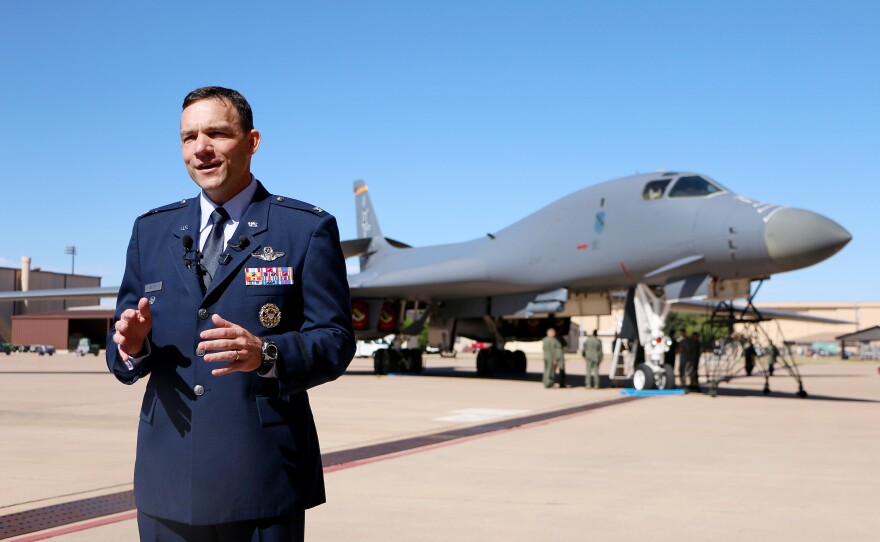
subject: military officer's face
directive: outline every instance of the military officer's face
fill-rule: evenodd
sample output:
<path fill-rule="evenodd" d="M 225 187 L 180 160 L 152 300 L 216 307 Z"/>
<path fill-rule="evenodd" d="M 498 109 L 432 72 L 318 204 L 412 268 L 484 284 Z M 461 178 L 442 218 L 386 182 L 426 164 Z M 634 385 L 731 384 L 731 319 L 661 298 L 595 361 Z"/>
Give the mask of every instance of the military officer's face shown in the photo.
<path fill-rule="evenodd" d="M 180 132 L 183 158 L 187 169 L 192 179 L 202 188 L 211 200 L 222 205 L 247 186 L 250 181 L 250 160 L 260 144 L 260 134 L 256 129 L 244 134 L 238 113 L 232 104 L 223 99 L 204 99 L 191 104 L 182 111 Z"/>

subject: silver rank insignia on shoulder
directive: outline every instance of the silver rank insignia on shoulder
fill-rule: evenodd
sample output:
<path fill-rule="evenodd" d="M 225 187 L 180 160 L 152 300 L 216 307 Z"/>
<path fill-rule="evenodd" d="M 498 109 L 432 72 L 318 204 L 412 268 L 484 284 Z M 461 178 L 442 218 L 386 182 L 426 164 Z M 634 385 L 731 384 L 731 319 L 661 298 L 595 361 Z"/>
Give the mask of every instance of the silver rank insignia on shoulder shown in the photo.
<path fill-rule="evenodd" d="M 252 256 L 264 261 L 273 261 L 285 255 L 285 252 L 278 252 L 274 251 L 272 247 L 268 246 L 262 249 L 262 251 L 258 251 L 251 254 Z"/>
<path fill-rule="evenodd" d="M 281 317 L 281 311 L 276 305 L 269 303 L 261 306 L 259 313 L 259 320 L 262 325 L 267 328 L 274 328 L 280 323 Z"/>

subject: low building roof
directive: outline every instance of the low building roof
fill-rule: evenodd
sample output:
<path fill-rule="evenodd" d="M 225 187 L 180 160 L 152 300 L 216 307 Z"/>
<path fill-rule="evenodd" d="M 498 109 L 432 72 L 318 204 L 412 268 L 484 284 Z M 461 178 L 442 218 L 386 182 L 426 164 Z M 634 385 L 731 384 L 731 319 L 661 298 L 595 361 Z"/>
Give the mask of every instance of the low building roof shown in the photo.
<path fill-rule="evenodd" d="M 30 314 L 22 315 L 16 315 L 12 316 L 12 320 L 60 320 L 105 319 L 112 318 L 114 314 L 114 309 L 93 309 L 89 310 L 72 310 Z"/>
<path fill-rule="evenodd" d="M 851 333 L 842 335 L 836 337 L 837 340 L 841 340 L 847 342 L 867 342 L 880 341 L 880 326 L 875 326 Z"/>

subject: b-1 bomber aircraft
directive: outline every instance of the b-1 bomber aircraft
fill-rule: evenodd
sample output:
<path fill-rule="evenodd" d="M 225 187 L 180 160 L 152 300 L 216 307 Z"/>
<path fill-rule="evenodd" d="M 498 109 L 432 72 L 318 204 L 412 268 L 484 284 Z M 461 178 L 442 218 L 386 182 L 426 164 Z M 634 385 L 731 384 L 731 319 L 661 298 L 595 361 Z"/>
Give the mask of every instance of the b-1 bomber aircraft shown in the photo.
<path fill-rule="evenodd" d="M 503 350 L 505 342 L 542 339 L 550 325 L 566 335 L 572 316 L 610 314 L 611 293 L 627 291 L 627 305 L 636 307 L 628 327 L 638 329 L 631 338 L 644 347 L 644 361 L 629 370 L 638 388 L 674 388 L 672 368 L 663 365 L 663 325 L 671 303 L 678 302 L 677 309 L 742 298 L 751 304 L 752 282 L 821 262 L 842 249 L 852 236 L 836 222 L 811 211 L 760 202 L 736 194 L 703 174 L 684 172 L 660 172 L 624 177 L 591 186 L 564 197 L 505 228 L 472 241 L 416 248 L 383 236 L 366 184 L 360 180 L 354 182 L 358 237 L 342 244 L 346 257 L 359 256 L 360 272 L 349 276 L 356 333 L 362 340 L 396 333 L 415 333 L 427 324 L 430 345 L 449 351 L 458 335 L 493 343 L 493 348 L 479 351 L 476 362 L 478 374 L 525 371 L 525 354 Z M 374 354 L 374 372 L 422 371 L 422 358 L 417 350 L 386 349 Z M 821 321 L 827 320 L 777 311 L 763 311 L 764 315 Z M 417 320 L 404 329 L 404 315 L 416 308 Z"/>
<path fill-rule="evenodd" d="M 779 273 L 807 267 L 831 257 L 852 239 L 848 231 L 830 219 L 811 211 L 760 202 L 736 194 L 703 174 L 683 172 L 660 172 L 624 177 L 591 186 L 564 197 L 500 231 L 466 242 L 416 248 L 383 236 L 365 182 L 354 181 L 358 238 L 341 243 L 346 257 L 359 256 L 360 272 L 349 275 L 355 331 L 358 339 L 374 339 L 393 334 L 414 334 L 427 324 L 430 345 L 451 352 L 457 335 L 494 344 L 480 351 L 476 361 L 478 374 L 490 375 L 497 371 L 525 372 L 525 354 L 504 350 L 505 342 L 541 339 L 550 325 L 566 336 L 572 316 L 610 314 L 612 293 L 626 292 L 625 314 L 619 335 L 630 339 L 626 378 L 632 377 L 636 388 L 673 387 L 672 369 L 663 363 L 665 317 L 671 305 L 683 310 L 736 299 L 753 299 L 752 283 Z M 0 293 L 0 301 L 117 296 L 118 286 Z M 373 354 L 376 373 L 422 370 L 422 357 L 418 350 L 387 348 Z M 770 316 L 838 323 L 842 322 L 764 309 L 758 319 Z M 414 308 L 418 318 L 405 327 L 405 315 Z"/>

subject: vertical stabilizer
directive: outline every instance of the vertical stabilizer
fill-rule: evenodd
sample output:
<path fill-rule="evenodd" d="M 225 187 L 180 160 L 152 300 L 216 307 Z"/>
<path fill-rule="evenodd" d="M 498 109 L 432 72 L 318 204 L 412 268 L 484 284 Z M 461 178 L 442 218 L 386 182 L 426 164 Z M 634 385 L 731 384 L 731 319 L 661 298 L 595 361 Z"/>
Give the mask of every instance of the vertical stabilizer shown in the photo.
<path fill-rule="evenodd" d="M 354 188 L 356 212 L 357 239 L 370 239 L 368 248 L 359 258 L 361 272 L 367 270 L 370 266 L 370 261 L 373 255 L 388 248 L 389 244 L 383 235 L 371 201 L 366 183 L 361 179 L 354 181 Z"/>
<path fill-rule="evenodd" d="M 354 189 L 356 208 L 356 214 L 357 234 L 358 238 L 383 238 L 382 233 L 368 192 L 368 188 L 365 182 L 359 179 L 354 182 Z"/>

